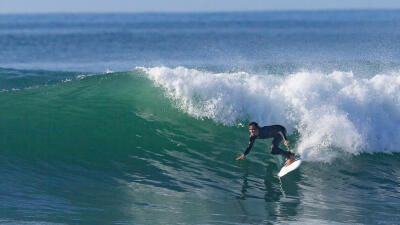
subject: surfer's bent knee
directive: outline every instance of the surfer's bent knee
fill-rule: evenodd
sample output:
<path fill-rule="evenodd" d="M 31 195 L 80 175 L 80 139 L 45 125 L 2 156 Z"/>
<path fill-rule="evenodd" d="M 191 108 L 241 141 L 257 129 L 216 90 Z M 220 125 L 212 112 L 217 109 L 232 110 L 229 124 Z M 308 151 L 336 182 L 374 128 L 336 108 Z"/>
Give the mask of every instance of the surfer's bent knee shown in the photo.
<path fill-rule="evenodd" d="M 271 145 L 271 149 L 270 153 L 276 155 L 282 155 L 287 158 L 290 158 L 291 156 L 291 152 L 283 150 L 273 144 Z"/>
<path fill-rule="evenodd" d="M 273 144 L 272 143 L 270 153 L 276 155 L 276 154 L 280 154 L 282 152 L 280 151 L 281 149 L 276 146 Z"/>

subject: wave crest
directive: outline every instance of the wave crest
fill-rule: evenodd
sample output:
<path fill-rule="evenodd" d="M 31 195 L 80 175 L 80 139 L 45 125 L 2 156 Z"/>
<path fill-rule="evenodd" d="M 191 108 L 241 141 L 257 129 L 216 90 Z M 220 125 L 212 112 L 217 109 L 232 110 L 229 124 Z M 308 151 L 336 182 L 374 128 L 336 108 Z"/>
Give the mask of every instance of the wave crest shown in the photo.
<path fill-rule="evenodd" d="M 398 73 L 376 75 L 370 78 L 357 78 L 350 72 L 342 72 L 338 71 L 328 74 L 316 72 L 298 72 L 287 76 L 251 74 L 245 72 L 231 73 L 214 73 L 181 67 L 174 68 L 160 67 L 141 68 L 155 84 L 164 88 L 168 96 L 176 101 L 179 107 L 190 115 L 200 118 L 209 118 L 226 125 L 233 125 L 246 120 L 258 121 L 260 125 L 281 124 L 288 127 L 289 132 L 298 131 L 300 136 L 296 144 L 298 152 L 307 160 L 319 160 L 328 161 L 336 156 L 341 150 L 355 155 L 364 152 L 399 152 L 400 140 L 400 84 L 400 77 Z"/>

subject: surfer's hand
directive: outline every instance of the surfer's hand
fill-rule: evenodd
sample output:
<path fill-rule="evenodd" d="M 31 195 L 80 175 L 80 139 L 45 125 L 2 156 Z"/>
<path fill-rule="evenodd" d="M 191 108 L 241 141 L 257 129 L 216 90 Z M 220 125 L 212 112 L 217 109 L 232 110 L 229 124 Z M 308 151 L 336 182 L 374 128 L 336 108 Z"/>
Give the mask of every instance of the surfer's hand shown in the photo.
<path fill-rule="evenodd" d="M 243 153 L 242 155 L 237 158 L 236 159 L 236 160 L 240 160 L 246 157 L 245 156 Z"/>
<path fill-rule="evenodd" d="M 290 144 L 291 143 L 287 140 L 285 140 L 284 143 L 285 146 L 289 146 Z"/>

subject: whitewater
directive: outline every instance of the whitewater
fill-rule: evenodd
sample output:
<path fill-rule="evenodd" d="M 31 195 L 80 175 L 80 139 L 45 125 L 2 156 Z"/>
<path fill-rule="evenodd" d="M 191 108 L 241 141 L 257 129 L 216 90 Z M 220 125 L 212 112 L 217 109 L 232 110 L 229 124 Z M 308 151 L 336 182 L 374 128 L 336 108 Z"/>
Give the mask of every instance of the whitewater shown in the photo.
<path fill-rule="evenodd" d="M 296 145 L 296 150 L 307 160 L 329 161 L 341 151 L 352 154 L 382 152 L 399 152 L 400 140 L 399 136 L 400 130 L 400 79 L 398 71 L 390 74 L 378 74 L 368 78 L 356 78 L 352 72 L 343 72 L 337 71 L 327 74 L 316 72 L 300 72 L 283 76 L 269 74 L 263 75 L 243 72 L 233 73 L 213 73 L 180 67 L 175 68 L 159 67 L 153 68 L 141 68 L 155 84 L 165 89 L 168 97 L 174 100 L 180 109 L 197 118 L 209 118 L 226 125 L 238 125 L 245 121 L 256 121 L 263 125 L 274 124 L 281 124 L 288 127 L 290 132 L 298 131 L 299 139 Z"/>

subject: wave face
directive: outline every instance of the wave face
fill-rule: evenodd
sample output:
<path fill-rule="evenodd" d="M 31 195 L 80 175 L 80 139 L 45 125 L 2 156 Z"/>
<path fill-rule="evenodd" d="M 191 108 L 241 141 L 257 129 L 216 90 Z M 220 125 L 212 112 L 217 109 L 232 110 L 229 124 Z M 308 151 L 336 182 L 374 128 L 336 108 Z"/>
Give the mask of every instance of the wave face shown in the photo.
<path fill-rule="evenodd" d="M 179 67 L 174 69 L 163 67 L 154 68 L 142 68 L 155 83 L 165 89 L 168 96 L 172 99 L 176 100 L 178 107 L 192 116 L 199 118 L 209 118 L 226 125 L 232 125 L 247 121 L 258 121 L 261 125 L 276 124 L 282 124 L 290 128 L 291 132 L 297 131 L 299 138 L 296 142 L 296 149 L 306 160 L 329 160 L 341 150 L 352 154 L 380 152 L 399 152 L 400 140 L 399 136 L 400 106 L 400 72 L 394 72 L 390 74 L 378 74 L 369 78 L 357 78 L 350 72 L 342 72 L 338 71 L 328 74 L 313 72 L 301 72 L 290 74 L 286 76 L 249 74 L 244 72 L 234 73 L 212 73 Z"/>
<path fill-rule="evenodd" d="M 35 79 L 35 71 L 13 70 L 12 74 L 21 74 L 26 82 L 16 80 L 0 93 L 0 223 L 7 224 L 76 224 L 132 224 L 174 224 L 267 223 L 272 222 L 316 224 L 343 223 L 394 223 L 398 218 L 398 187 L 399 161 L 396 120 L 400 117 L 398 103 L 399 80 L 396 73 L 376 75 L 369 78 L 358 78 L 347 72 L 324 73 L 302 72 L 282 76 L 241 72 L 235 73 L 221 73 L 185 68 L 152 67 L 135 69 L 131 71 L 86 75 L 60 72 L 58 78 L 50 83 L 44 79 Z M 279 123 L 289 127 L 289 137 L 296 149 L 308 160 L 297 170 L 280 181 L 276 176 L 284 159 L 267 153 L 270 141 L 258 140 L 251 153 L 244 161 L 236 162 L 234 158 L 242 153 L 247 144 L 248 130 L 240 125 L 255 119 L 262 124 Z"/>

